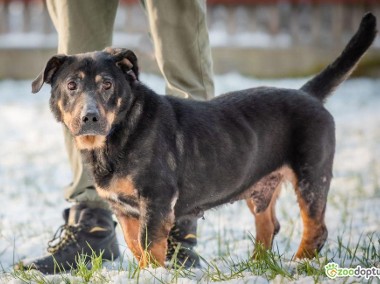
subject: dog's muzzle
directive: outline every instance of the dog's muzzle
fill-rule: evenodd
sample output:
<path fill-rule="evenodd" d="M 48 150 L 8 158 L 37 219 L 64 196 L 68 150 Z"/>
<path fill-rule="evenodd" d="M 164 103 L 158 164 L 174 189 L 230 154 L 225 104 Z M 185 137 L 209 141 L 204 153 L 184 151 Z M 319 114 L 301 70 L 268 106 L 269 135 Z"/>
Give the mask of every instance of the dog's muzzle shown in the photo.
<path fill-rule="evenodd" d="M 105 119 L 101 117 L 99 112 L 95 105 L 89 105 L 85 107 L 84 107 L 80 115 L 80 127 L 78 132 L 75 136 L 86 135 L 103 135 L 103 136 L 107 135 Z"/>

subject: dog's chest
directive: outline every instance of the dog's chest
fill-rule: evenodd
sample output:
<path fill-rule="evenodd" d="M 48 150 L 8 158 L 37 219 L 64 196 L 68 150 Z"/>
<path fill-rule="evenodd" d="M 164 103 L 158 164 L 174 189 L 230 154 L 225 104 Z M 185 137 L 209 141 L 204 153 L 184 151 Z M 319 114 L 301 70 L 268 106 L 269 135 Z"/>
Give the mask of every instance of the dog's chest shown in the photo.
<path fill-rule="evenodd" d="M 137 190 L 130 176 L 125 177 L 113 177 L 110 182 L 109 185 L 104 187 L 96 186 L 96 189 L 100 197 L 108 201 L 116 214 L 126 215 L 138 218 L 140 214 L 138 194 Z"/>

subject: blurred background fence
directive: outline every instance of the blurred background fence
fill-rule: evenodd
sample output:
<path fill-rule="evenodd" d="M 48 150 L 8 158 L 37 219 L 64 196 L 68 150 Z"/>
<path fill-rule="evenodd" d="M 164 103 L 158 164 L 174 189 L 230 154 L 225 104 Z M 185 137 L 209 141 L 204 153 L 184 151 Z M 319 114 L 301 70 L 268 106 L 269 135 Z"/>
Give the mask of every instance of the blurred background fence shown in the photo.
<path fill-rule="evenodd" d="M 380 19 L 380 0 L 207 0 L 209 29 L 214 61 L 214 69 L 217 74 L 234 71 L 250 76 L 263 77 L 283 77 L 306 76 L 316 72 L 335 58 L 357 28 L 361 18 L 366 11 L 371 11 Z M 56 52 L 57 36 L 49 17 L 43 0 L 0 0 L 0 79 L 5 78 L 23 79 L 32 78 L 38 74 L 47 59 Z M 138 53 L 142 70 L 146 72 L 159 72 L 154 60 L 153 49 L 149 37 L 146 17 L 138 0 L 121 0 L 115 21 L 114 36 L 114 46 L 131 48 Z M 375 44 L 363 61 L 356 74 L 365 75 L 380 76 L 380 41 L 378 36 Z"/>

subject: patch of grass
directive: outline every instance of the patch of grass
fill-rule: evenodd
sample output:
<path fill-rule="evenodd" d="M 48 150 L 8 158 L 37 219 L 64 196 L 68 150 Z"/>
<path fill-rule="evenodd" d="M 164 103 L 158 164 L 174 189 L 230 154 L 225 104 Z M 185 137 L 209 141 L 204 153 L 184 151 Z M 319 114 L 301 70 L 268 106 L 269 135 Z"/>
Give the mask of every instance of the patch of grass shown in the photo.
<path fill-rule="evenodd" d="M 80 277 L 85 283 L 89 283 L 90 281 L 95 282 L 105 282 L 106 278 L 100 273 L 103 263 L 103 252 L 97 255 L 95 251 L 91 249 L 93 254 L 90 256 L 86 255 L 88 254 L 78 255 L 76 258 L 77 269 L 72 269 L 72 273 L 76 276 Z"/>
<path fill-rule="evenodd" d="M 364 267 L 380 266 L 380 236 L 375 233 L 371 233 L 373 234 L 368 234 L 365 239 L 362 243 L 358 243 L 357 248 L 359 252 L 359 254 L 356 258 L 356 260 Z"/>
<path fill-rule="evenodd" d="M 119 256 L 118 265 L 118 272 L 127 272 L 127 278 L 130 279 L 139 279 L 139 277 L 141 270 L 135 258 L 134 257 L 130 258 L 128 258 L 128 266 L 125 268 L 123 268 L 123 264 L 125 260 L 126 251 L 128 248 L 125 249 L 123 253 Z"/>
<path fill-rule="evenodd" d="M 293 277 L 284 264 L 284 258 L 279 252 L 278 248 L 275 250 L 268 250 L 264 248 L 261 244 L 255 244 L 255 249 L 256 259 L 250 258 L 247 263 L 251 269 L 254 274 L 265 275 L 269 279 L 274 279 L 278 274 L 285 278 L 291 280 L 293 279 Z M 255 241 L 252 237 L 253 243 Z M 262 274 L 258 273 L 263 272 Z"/>
<path fill-rule="evenodd" d="M 231 255 L 225 255 L 209 262 L 201 256 L 204 264 L 202 269 L 196 271 L 187 269 L 177 264 L 175 256 L 179 250 L 179 246 L 169 263 L 167 273 L 153 267 L 146 269 L 140 269 L 135 259 L 128 260 L 128 266 L 123 269 L 124 255 L 119 261 L 119 265 L 112 271 L 117 271 L 134 283 L 146 282 L 148 278 L 157 283 L 179 283 L 186 279 L 204 283 L 215 282 L 223 282 L 235 280 L 244 280 L 248 276 L 260 276 L 269 281 L 280 276 L 281 281 L 286 282 L 296 281 L 308 276 L 312 278 L 314 283 L 320 283 L 328 280 L 325 274 L 324 266 L 331 261 L 335 261 L 342 267 L 355 267 L 360 264 L 363 268 L 379 265 L 380 261 L 379 248 L 379 235 L 375 233 L 364 235 L 354 242 L 350 239 L 346 240 L 342 237 L 348 232 L 343 232 L 333 244 L 334 249 L 326 248 L 322 254 L 311 260 L 302 260 L 296 261 L 288 259 L 278 251 L 278 247 L 270 252 L 259 245 L 254 245 L 256 249 L 256 258 L 239 259 Z M 31 269 L 17 270 L 9 273 L 8 277 L 27 283 L 49 284 L 54 283 L 106 283 L 112 281 L 110 274 L 105 273 L 103 266 L 102 254 L 96 254 L 93 250 L 91 255 L 79 255 L 76 260 L 77 268 L 52 276 L 46 276 L 37 271 Z M 334 251 L 333 257 L 326 256 Z M 254 238 L 250 236 L 251 242 L 255 242 Z M 359 282 L 365 279 L 358 279 Z M 144 277 L 140 278 L 143 273 Z"/>
<path fill-rule="evenodd" d="M 229 281 L 239 279 L 243 279 L 248 274 L 258 276 L 262 276 L 270 280 L 274 279 L 278 275 L 279 275 L 286 279 L 290 280 L 294 279 L 286 266 L 282 261 L 282 257 L 278 252 L 268 251 L 260 245 L 255 245 L 256 251 L 256 258 L 249 258 L 245 260 L 236 260 L 230 256 L 225 256 L 220 258 L 216 261 L 207 262 L 203 257 L 202 260 L 206 263 L 206 267 L 202 269 L 204 273 L 204 278 L 208 281 L 214 282 L 225 281 Z M 254 242 L 253 237 L 252 240 Z"/>
<path fill-rule="evenodd" d="M 15 270 L 9 274 L 12 278 L 20 280 L 23 282 L 28 283 L 47 284 L 53 283 L 52 282 L 48 280 L 47 276 L 44 275 L 38 271 L 28 268 L 26 269 L 19 269 Z"/>
<path fill-rule="evenodd" d="M 202 258 L 202 260 L 206 263 L 206 267 L 202 269 L 203 273 L 203 279 L 207 280 L 206 282 L 213 281 L 211 282 L 226 281 L 242 278 L 243 277 L 243 273 L 247 268 L 242 265 L 242 262 L 238 262 L 234 261 L 231 257 L 222 257 L 216 261 L 212 261 L 208 262 Z"/>
<path fill-rule="evenodd" d="M 329 262 L 327 258 L 328 257 L 321 257 L 317 256 L 315 259 L 311 260 L 301 260 L 296 267 L 296 271 L 298 275 L 303 275 L 312 277 L 315 283 L 320 283 L 322 279 L 326 277 L 324 266 Z"/>
<path fill-rule="evenodd" d="M 93 251 L 91 255 L 82 255 L 77 257 L 77 268 L 65 273 L 57 267 L 61 273 L 55 276 L 46 276 L 30 269 L 8 273 L 6 277 L 2 276 L 2 280 L 7 277 L 20 280 L 26 283 L 101 283 L 113 282 L 114 273 L 121 273 L 128 283 L 145 283 L 149 282 L 164 283 L 180 283 L 185 279 L 196 282 L 205 283 L 233 281 L 246 281 L 247 277 L 254 276 L 259 276 L 266 280 L 285 283 L 300 280 L 308 277 L 315 283 L 322 283 L 329 280 L 325 274 L 324 266 L 328 263 L 334 261 L 342 267 L 349 267 L 354 268 L 358 265 L 365 267 L 380 266 L 380 246 L 379 241 L 380 237 L 379 233 L 363 234 L 358 238 L 354 227 L 350 210 L 344 210 L 351 205 L 346 197 L 346 202 L 340 202 L 340 208 L 342 213 L 340 217 L 347 220 L 335 240 L 330 239 L 321 254 L 314 259 L 298 261 L 291 260 L 289 255 L 280 252 L 279 248 L 275 246 L 272 251 L 268 251 L 256 244 L 253 235 L 240 237 L 239 242 L 250 240 L 251 246 L 247 246 L 246 253 L 247 257 L 241 258 L 241 252 L 236 256 L 236 248 L 230 237 L 231 233 L 219 225 L 219 234 L 208 240 L 214 244 L 214 254 L 218 257 L 211 261 L 201 256 L 203 267 L 198 270 L 189 270 L 177 264 L 175 257 L 180 248 L 178 246 L 173 258 L 169 261 L 168 270 L 156 269 L 154 265 L 146 269 L 140 269 L 135 259 L 124 259 L 126 254 L 122 255 L 118 261 L 113 263 L 111 268 L 106 270 L 103 266 L 102 254 L 98 255 Z M 299 234 L 294 233 L 295 223 L 294 219 L 289 219 L 291 236 Z M 291 238 L 286 231 L 285 251 L 289 250 Z M 257 258 L 251 259 L 253 245 L 256 249 Z M 374 283 L 378 279 L 369 279 Z M 365 280 L 358 278 L 358 282 Z M 127 262 L 128 266 L 122 266 Z M 347 278 L 347 282 L 353 280 Z"/>

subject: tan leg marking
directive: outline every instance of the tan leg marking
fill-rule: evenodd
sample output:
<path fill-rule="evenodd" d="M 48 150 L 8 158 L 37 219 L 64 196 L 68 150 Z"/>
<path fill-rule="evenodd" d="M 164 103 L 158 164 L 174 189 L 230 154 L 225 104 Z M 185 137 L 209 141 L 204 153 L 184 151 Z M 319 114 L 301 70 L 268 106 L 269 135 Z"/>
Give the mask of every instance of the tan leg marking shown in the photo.
<path fill-rule="evenodd" d="M 148 249 L 144 251 L 141 241 L 141 231 L 140 222 L 138 219 L 120 215 L 119 214 L 118 219 L 122 227 L 123 232 L 125 240 L 128 246 L 138 261 L 141 268 L 145 268 L 150 264 L 155 264 L 160 266 L 164 266 L 167 250 L 167 239 L 171 228 L 174 223 L 167 223 L 162 226 L 160 234 L 154 242 L 148 245 Z"/>
<path fill-rule="evenodd" d="M 123 232 L 124 238 L 129 248 L 132 252 L 133 254 L 140 263 L 141 260 L 143 255 L 143 251 L 142 247 L 140 243 L 140 224 L 139 220 L 135 218 L 131 218 L 123 215 L 118 215 L 117 217 L 122 228 Z"/>
<path fill-rule="evenodd" d="M 295 257 L 300 259 L 305 258 L 313 258 L 316 254 L 321 246 L 325 241 L 327 237 L 327 230 L 324 221 L 324 214 L 314 219 L 310 218 L 309 214 L 309 210 L 308 206 L 300 195 L 299 191 L 297 189 L 297 197 L 300 208 L 300 212 L 303 224 L 303 231 L 301 243 L 295 256 Z"/>
<path fill-rule="evenodd" d="M 163 238 L 162 240 L 156 242 L 150 247 L 150 251 L 152 256 L 156 262 L 160 264 L 162 266 L 164 266 L 164 262 L 166 258 L 167 248 L 167 238 Z"/>
<path fill-rule="evenodd" d="M 122 228 L 124 238 L 129 248 L 140 263 L 144 258 L 144 252 L 140 242 L 140 235 L 141 237 L 140 228 L 140 220 L 137 218 L 133 218 L 121 213 L 116 210 L 118 220 Z M 137 197 L 137 191 L 132 180 L 131 176 L 128 176 L 124 178 L 115 178 L 111 181 L 110 185 L 106 188 L 96 187 L 99 196 L 105 199 L 115 199 L 118 195 L 129 196 Z"/>
<path fill-rule="evenodd" d="M 144 251 L 142 260 L 140 258 L 139 266 L 143 268 L 147 266 L 152 263 L 153 264 L 160 266 L 164 266 L 164 262 L 166 258 L 167 246 L 167 239 L 163 238 L 162 240 L 156 241 L 152 244 L 150 245 L 148 250 Z"/>
<path fill-rule="evenodd" d="M 172 213 L 164 220 L 162 222 L 159 228 L 154 233 L 156 238 L 149 243 L 145 244 L 145 240 L 142 239 L 142 230 L 144 230 L 141 223 L 144 219 L 146 208 L 146 202 L 140 200 L 140 217 L 139 219 L 126 216 L 122 214 L 116 214 L 123 230 L 124 237 L 127 244 L 138 261 L 141 268 L 143 268 L 151 264 L 156 264 L 164 267 L 164 262 L 166 258 L 167 248 L 167 240 L 170 231 L 174 223 L 174 213 Z M 102 198 L 112 199 L 112 195 L 122 194 L 125 196 L 130 196 L 137 197 L 137 192 L 131 177 L 129 176 L 123 178 L 116 178 L 112 180 L 109 186 L 105 189 L 97 187 L 97 191 Z M 146 250 L 142 249 L 147 246 Z"/>
<path fill-rule="evenodd" d="M 254 201 L 251 199 L 247 199 L 247 204 L 255 218 L 256 236 L 255 248 L 254 250 L 253 257 L 255 258 L 259 256 L 258 249 L 257 245 L 261 245 L 264 249 L 271 250 L 276 228 L 278 222 L 275 216 L 275 204 L 281 188 L 282 182 L 281 180 L 276 188 L 269 205 L 265 211 L 258 213 L 256 213 Z"/>
<path fill-rule="evenodd" d="M 290 181 L 294 187 L 297 183 L 297 179 L 294 173 L 289 167 L 284 167 L 270 174 L 277 174 L 282 175 L 277 184 L 271 185 L 276 187 L 272 195 L 271 200 L 268 206 L 265 211 L 257 213 L 256 210 L 256 206 L 252 197 L 246 200 L 248 206 L 252 213 L 255 217 L 256 235 L 256 244 L 260 244 L 266 249 L 271 249 L 274 237 L 277 232 L 279 224 L 275 213 L 275 205 L 281 189 L 282 185 L 285 181 Z M 265 178 L 263 178 L 254 186 L 262 186 Z M 259 256 L 258 253 L 258 248 L 255 248 L 253 255 L 254 258 Z"/>
<path fill-rule="evenodd" d="M 164 263 L 166 258 L 168 246 L 168 239 L 170 231 L 174 224 L 174 214 L 172 213 L 166 220 L 162 222 L 160 227 L 156 233 L 155 239 L 149 245 L 148 243 L 148 248 L 144 255 L 145 259 L 142 261 L 140 261 L 140 267 L 144 267 L 150 263 L 153 263 L 160 266 L 164 266 Z"/>
<path fill-rule="evenodd" d="M 299 204 L 300 209 L 300 213 L 303 224 L 303 230 L 301 243 L 296 254 L 296 258 L 312 258 L 314 257 L 321 242 L 324 243 L 324 241 L 327 236 L 327 232 L 326 227 L 324 223 L 324 216 L 323 212 L 317 219 L 310 218 L 309 214 L 309 210 L 308 206 L 301 196 L 298 185 L 298 179 L 293 171 L 288 168 L 285 172 L 287 178 L 291 183 L 297 195 L 297 199 Z"/>
<path fill-rule="evenodd" d="M 252 199 L 248 199 L 247 202 L 248 206 L 251 210 L 255 217 L 256 235 L 255 245 L 260 244 L 265 248 L 267 249 L 271 249 L 273 237 L 274 235 L 274 224 L 272 223 L 271 208 L 268 207 L 264 212 L 259 213 L 255 213 L 255 207 L 254 203 Z M 254 255 L 256 254 L 254 251 Z"/>

